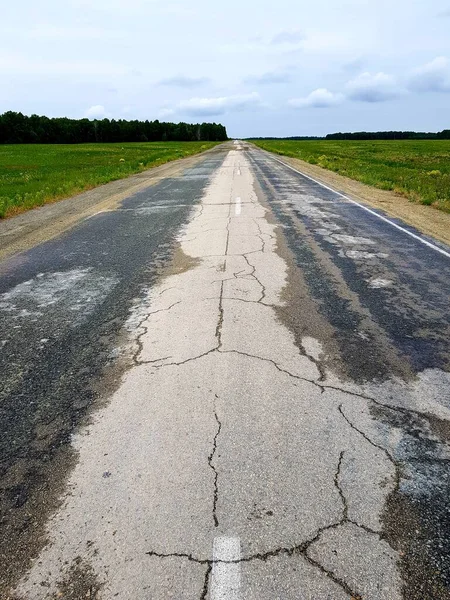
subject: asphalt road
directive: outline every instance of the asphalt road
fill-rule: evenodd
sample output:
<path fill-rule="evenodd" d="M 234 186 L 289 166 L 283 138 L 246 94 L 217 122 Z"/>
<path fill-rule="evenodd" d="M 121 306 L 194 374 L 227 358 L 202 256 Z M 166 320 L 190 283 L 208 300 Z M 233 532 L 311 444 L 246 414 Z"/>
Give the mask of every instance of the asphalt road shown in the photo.
<path fill-rule="evenodd" d="M 1 594 L 23 600 L 52 599 L 291 599 L 438 600 L 450 598 L 449 442 L 450 438 L 450 249 L 397 222 L 384 219 L 282 164 L 278 159 L 243 143 L 224 145 L 147 187 L 128 192 L 122 185 L 120 202 L 58 235 L 0 263 L 0 332 L 2 385 L 0 450 L 1 524 Z"/>

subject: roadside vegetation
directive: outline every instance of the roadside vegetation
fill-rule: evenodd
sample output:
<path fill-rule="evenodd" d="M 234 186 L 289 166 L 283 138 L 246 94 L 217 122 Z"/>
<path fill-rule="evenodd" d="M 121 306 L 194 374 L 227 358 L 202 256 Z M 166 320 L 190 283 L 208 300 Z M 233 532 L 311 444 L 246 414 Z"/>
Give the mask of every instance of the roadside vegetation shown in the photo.
<path fill-rule="evenodd" d="M 0 218 L 11 216 L 43 204 L 70 196 L 75 194 L 167 162 L 199 153 L 213 147 L 216 142 L 165 142 L 110 144 L 99 143 L 70 145 L 56 144 L 32 144 L 0 145 Z"/>
<path fill-rule="evenodd" d="M 410 201 L 432 206 L 450 213 L 450 140 L 363 140 L 306 140 L 302 141 L 284 140 L 252 140 L 254 144 L 264 149 L 278 154 L 296 158 L 332 171 L 363 183 L 407 197 Z"/>

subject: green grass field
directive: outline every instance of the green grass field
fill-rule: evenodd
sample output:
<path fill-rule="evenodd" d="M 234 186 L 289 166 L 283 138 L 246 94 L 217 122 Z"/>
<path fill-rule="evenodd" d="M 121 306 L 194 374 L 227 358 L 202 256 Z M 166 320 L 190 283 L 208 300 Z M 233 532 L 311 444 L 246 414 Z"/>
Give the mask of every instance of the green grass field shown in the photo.
<path fill-rule="evenodd" d="M 366 184 L 385 190 L 390 190 L 412 200 L 450 212 L 450 140 L 356 141 L 346 141 L 324 140 L 316 141 L 252 140 L 255 144 L 271 152 L 300 159 L 306 162 L 317 165 Z"/>
<path fill-rule="evenodd" d="M 154 142 L 144 143 L 90 144 L 68 145 L 0 145 L 0 218 L 13 215 L 43 204 L 72 195 L 91 188 L 170 161 L 198 153 L 213 147 L 217 143 L 201 142 Z"/>

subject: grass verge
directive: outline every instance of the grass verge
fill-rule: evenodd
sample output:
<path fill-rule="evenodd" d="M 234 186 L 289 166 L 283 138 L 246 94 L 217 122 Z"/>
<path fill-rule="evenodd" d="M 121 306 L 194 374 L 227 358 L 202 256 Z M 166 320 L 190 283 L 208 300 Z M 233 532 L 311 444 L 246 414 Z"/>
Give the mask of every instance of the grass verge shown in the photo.
<path fill-rule="evenodd" d="M 251 140 L 255 145 L 274 153 L 299 159 L 380 189 L 392 191 L 412 201 L 431 206 L 450 213 L 450 140 L 353 141 L 345 140 L 294 141 L 288 140 Z"/>
<path fill-rule="evenodd" d="M 12 216 L 38 206 L 70 196 L 114 180 L 120 179 L 158 165 L 202 152 L 218 144 L 214 142 L 152 142 L 146 143 L 54 145 L 0 145 L 0 218 Z"/>

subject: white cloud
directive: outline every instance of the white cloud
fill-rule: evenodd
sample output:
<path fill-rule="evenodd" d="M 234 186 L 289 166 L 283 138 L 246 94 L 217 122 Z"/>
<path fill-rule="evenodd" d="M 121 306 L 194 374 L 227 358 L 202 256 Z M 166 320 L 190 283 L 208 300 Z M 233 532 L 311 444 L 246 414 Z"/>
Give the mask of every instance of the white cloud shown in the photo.
<path fill-rule="evenodd" d="M 81 75 L 85 77 L 94 75 L 103 79 L 112 76 L 128 75 L 129 68 L 119 63 L 98 61 L 94 59 L 74 60 L 59 61 L 50 59 L 46 60 L 31 55 L 27 56 L 16 54 L 7 54 L 6 52 L 0 55 L 0 74 L 11 72 L 15 74 L 28 75 Z"/>
<path fill-rule="evenodd" d="M 342 70 L 349 73 L 350 74 L 354 74 L 357 72 L 361 72 L 363 69 L 365 65 L 366 60 L 362 57 L 358 57 L 360 58 L 353 59 L 347 62 L 342 65 Z"/>
<path fill-rule="evenodd" d="M 278 32 L 272 39 L 270 43 L 275 45 L 284 44 L 297 44 L 302 41 L 304 37 L 303 33 L 298 30 L 286 30 Z"/>
<path fill-rule="evenodd" d="M 325 88 L 319 88 L 310 93 L 307 97 L 292 99 L 287 102 L 292 108 L 305 108 L 309 107 L 318 108 L 323 108 L 335 106 L 339 104 L 344 100 L 344 96 L 339 93 L 335 93 L 331 92 Z"/>
<path fill-rule="evenodd" d="M 267 72 L 257 76 L 250 76 L 244 79 L 245 83 L 268 85 L 283 83 L 287 83 L 291 80 L 291 76 L 286 70 L 282 70 L 278 71 L 273 71 Z"/>
<path fill-rule="evenodd" d="M 32 40 L 39 42 L 63 41 L 67 42 L 83 40 L 97 41 L 101 40 L 110 41 L 117 41 L 126 37 L 125 32 L 118 29 L 110 29 L 103 27 L 68 25 L 45 23 L 38 23 L 27 29 L 23 27 L 1 27 L 0 30 L 2 37 L 13 36 L 15 40 L 20 39 Z"/>
<path fill-rule="evenodd" d="M 189 7 L 184 6 L 180 3 L 176 4 L 163 4 L 158 7 L 163 12 L 175 17 L 184 19 L 192 17 L 195 17 L 197 13 L 193 9 L 192 2 Z"/>
<path fill-rule="evenodd" d="M 304 34 L 298 31 L 290 31 L 286 30 L 279 33 L 272 37 L 268 37 L 256 36 L 243 41 L 228 42 L 220 47 L 221 51 L 226 53 L 247 55 L 252 54 L 272 56 L 283 56 L 304 52 L 315 54 L 331 53 L 336 54 L 348 53 L 352 48 L 351 43 L 346 35 L 340 32 L 330 31 L 311 30 Z"/>
<path fill-rule="evenodd" d="M 253 92 L 254 93 L 219 97 L 192 98 L 186 101 L 180 102 L 177 106 L 177 112 L 194 116 L 208 116 L 221 115 L 228 112 L 241 111 L 253 107 L 262 105 L 259 93 Z"/>
<path fill-rule="evenodd" d="M 209 82 L 209 78 L 205 77 L 195 77 L 177 76 L 162 79 L 158 82 L 160 86 L 161 85 L 177 87 L 190 88 L 199 86 Z"/>
<path fill-rule="evenodd" d="M 35 25 L 32 29 L 26 32 L 32 38 L 48 40 L 78 40 L 83 39 L 98 40 L 103 39 L 116 40 L 124 38 L 124 32 L 119 30 L 109 30 L 103 27 L 75 27 L 47 24 L 43 24 Z"/>
<path fill-rule="evenodd" d="M 329 54 L 332 56 L 343 53 L 346 55 L 350 50 L 353 54 L 351 42 L 348 36 L 341 32 L 337 31 L 332 31 L 310 30 L 300 45 L 300 48 L 306 52 L 314 54 Z"/>
<path fill-rule="evenodd" d="M 110 116 L 109 115 L 106 111 L 104 106 L 102 105 L 93 105 L 85 111 L 84 116 L 91 119 L 100 119 L 107 118 Z"/>
<path fill-rule="evenodd" d="M 287 53 L 296 52 L 302 49 L 306 42 L 305 37 L 300 31 L 290 31 L 286 30 L 278 33 L 274 37 L 262 36 L 254 36 L 246 40 L 240 41 L 236 41 L 232 43 L 228 42 L 220 47 L 221 51 L 226 53 L 247 55 L 254 54 L 261 56 L 263 54 L 270 56 L 283 55 Z"/>
<path fill-rule="evenodd" d="M 382 72 L 372 75 L 371 73 L 365 72 L 347 83 L 348 97 L 354 100 L 364 102 L 374 103 L 386 101 L 400 94 L 400 90 L 394 78 L 391 76 Z"/>
<path fill-rule="evenodd" d="M 141 13 L 150 6 L 156 4 L 157 0 L 128 0 L 125 2 L 122 0 L 95 0 L 95 3 L 90 0 L 68 0 L 71 7 L 77 10 L 84 11 L 103 11 L 111 14 L 130 13 Z"/>
<path fill-rule="evenodd" d="M 174 109 L 168 108 L 164 108 L 159 111 L 159 116 L 162 118 L 170 117 L 171 116 L 175 114 L 175 113 Z"/>
<path fill-rule="evenodd" d="M 436 58 L 430 62 L 414 70 L 408 82 L 408 87 L 412 90 L 418 92 L 450 92 L 450 61 L 445 57 L 441 56 Z"/>

